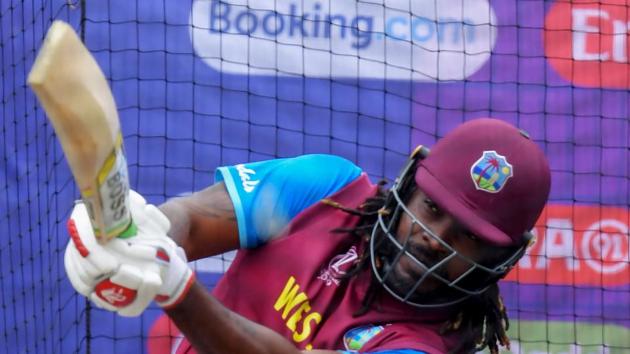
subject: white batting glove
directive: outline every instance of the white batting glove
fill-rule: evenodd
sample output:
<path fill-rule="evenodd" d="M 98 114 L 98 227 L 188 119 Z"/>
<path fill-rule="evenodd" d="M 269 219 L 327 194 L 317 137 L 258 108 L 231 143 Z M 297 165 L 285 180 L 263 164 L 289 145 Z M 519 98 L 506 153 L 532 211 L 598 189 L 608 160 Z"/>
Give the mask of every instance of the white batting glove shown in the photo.
<path fill-rule="evenodd" d="M 162 307 L 167 309 L 176 305 L 183 299 L 194 282 L 195 278 L 195 274 L 188 266 L 185 251 L 174 242 L 167 234 L 170 227 L 170 223 L 168 219 L 158 208 L 151 204 L 147 204 L 143 197 L 137 193 L 131 190 L 130 197 L 130 204 L 132 217 L 134 221 L 138 226 L 138 231 L 142 230 L 140 225 L 162 225 L 162 229 L 154 227 L 149 233 L 143 226 L 142 231 L 129 240 L 132 242 L 154 247 L 160 251 L 156 254 L 163 264 L 162 277 L 163 284 L 155 298 L 156 303 Z"/>
<path fill-rule="evenodd" d="M 145 199 L 139 194 L 134 191 L 130 191 L 130 209 L 132 217 L 138 228 L 138 234 L 127 240 L 133 243 L 155 248 L 157 251 L 156 255 L 162 268 L 161 276 L 162 285 L 155 297 L 156 303 L 166 309 L 177 305 L 185 296 L 195 280 L 195 274 L 188 266 L 185 251 L 174 242 L 167 234 L 171 224 L 168 219 L 158 208 L 151 204 L 147 204 Z"/>
<path fill-rule="evenodd" d="M 195 273 L 189 268 L 184 250 L 178 246 L 169 238 L 174 247 L 169 248 L 165 248 L 168 258 L 169 265 L 163 275 L 163 284 L 155 298 L 156 303 L 166 310 L 174 307 L 182 301 L 195 281 Z"/>
<path fill-rule="evenodd" d="M 97 305 L 125 316 L 136 316 L 142 313 L 153 298 L 163 307 L 173 306 L 183 299 L 194 280 L 194 274 L 187 265 L 184 253 L 167 235 L 170 225 L 169 219 L 154 206 L 147 204 L 143 197 L 131 190 L 130 197 L 130 211 L 137 228 L 137 235 L 126 239 L 113 239 L 103 246 L 96 242 L 85 207 L 81 204 L 77 204 L 69 222 L 71 240 L 66 249 L 65 266 L 72 285 L 80 293 L 88 297 Z"/>
<path fill-rule="evenodd" d="M 76 291 L 87 297 L 99 307 L 116 312 L 123 316 L 139 316 L 149 304 L 162 285 L 160 265 L 155 261 L 156 249 L 144 246 L 134 245 L 120 239 L 114 239 L 105 245 L 100 245 L 96 240 L 89 218 L 87 210 L 83 203 L 76 203 L 68 223 L 68 229 L 71 239 L 66 248 L 64 260 L 65 269 L 69 279 Z"/>

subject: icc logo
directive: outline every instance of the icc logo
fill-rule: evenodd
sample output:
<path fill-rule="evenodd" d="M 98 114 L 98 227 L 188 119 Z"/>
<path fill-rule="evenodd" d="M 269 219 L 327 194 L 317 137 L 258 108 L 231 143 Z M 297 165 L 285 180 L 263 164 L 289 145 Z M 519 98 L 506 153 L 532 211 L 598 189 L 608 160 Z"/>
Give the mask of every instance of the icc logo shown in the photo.
<path fill-rule="evenodd" d="M 333 284 L 339 285 L 339 280 L 342 276 L 346 274 L 346 270 L 348 266 L 352 264 L 358 257 L 355 246 L 353 246 L 344 254 L 340 254 L 332 258 L 327 268 L 322 270 L 317 278 L 325 282 L 327 287 Z"/>

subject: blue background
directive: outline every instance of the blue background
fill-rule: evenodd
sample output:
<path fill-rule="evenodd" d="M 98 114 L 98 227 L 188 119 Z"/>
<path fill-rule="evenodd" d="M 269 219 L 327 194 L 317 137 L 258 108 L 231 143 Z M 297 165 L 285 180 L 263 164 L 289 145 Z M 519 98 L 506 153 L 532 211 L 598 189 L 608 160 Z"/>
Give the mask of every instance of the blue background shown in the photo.
<path fill-rule="evenodd" d="M 26 76 L 51 20 L 64 19 L 83 32 L 87 44 L 109 80 L 119 109 L 132 186 L 153 203 L 209 186 L 217 166 L 310 153 L 331 153 L 345 157 L 361 166 L 375 181 L 383 177 L 394 178 L 414 145 L 431 143 L 465 119 L 495 115 L 527 129 L 547 153 L 551 161 L 554 184 L 552 202 L 628 207 L 630 197 L 628 190 L 628 91 L 622 90 L 577 88 L 562 80 L 545 65 L 539 37 L 544 13 L 554 1 L 491 1 L 499 18 L 499 38 L 490 62 L 469 80 L 458 82 L 415 83 L 409 81 L 232 75 L 212 70 L 193 53 L 189 32 L 190 1 L 87 1 L 83 23 L 80 9 L 60 0 L 23 2 L 0 0 L 0 51 L 2 114 L 0 204 L 0 353 L 140 352 L 144 350 L 144 340 L 154 319 L 163 312 L 154 307 L 139 319 L 126 319 L 93 309 L 71 289 L 63 270 L 63 251 L 67 241 L 65 222 L 78 193 L 51 127 L 31 91 L 25 85 Z M 611 309 L 626 323 L 630 317 L 627 303 Z M 220 274 L 202 272 L 199 277 L 211 288 Z M 627 287 L 617 291 L 621 299 L 629 297 Z"/>

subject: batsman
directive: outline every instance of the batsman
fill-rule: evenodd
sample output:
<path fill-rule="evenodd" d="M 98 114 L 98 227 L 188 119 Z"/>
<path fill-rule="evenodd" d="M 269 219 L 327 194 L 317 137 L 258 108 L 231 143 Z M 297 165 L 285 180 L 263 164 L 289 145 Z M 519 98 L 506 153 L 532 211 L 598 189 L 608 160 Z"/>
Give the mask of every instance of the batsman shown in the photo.
<path fill-rule="evenodd" d="M 499 346 L 509 346 L 507 313 L 496 283 L 510 271 L 534 240 L 531 231 L 547 200 L 550 188 L 550 172 L 544 153 L 523 131 L 498 119 L 482 118 L 463 123 L 430 148 L 418 147 L 411 155 L 393 185 L 373 184 L 359 166 L 337 156 L 319 154 L 256 162 L 217 168 L 214 184 L 187 197 L 174 198 L 157 207 L 150 205 L 137 193 L 131 192 L 130 211 L 137 228 L 137 236 L 97 243 L 84 204 L 76 204 L 69 222 L 71 239 L 65 253 L 66 272 L 75 289 L 97 305 L 124 316 L 141 314 L 152 300 L 162 307 L 185 340 L 169 341 L 168 352 L 185 353 L 333 353 L 430 354 L 474 352 L 486 348 L 497 354 Z M 210 291 L 197 281 L 187 262 L 237 249 L 236 258 L 217 286 Z"/>
<path fill-rule="evenodd" d="M 469 353 L 485 349 L 497 354 L 500 346 L 509 347 L 507 312 L 496 283 L 512 269 L 534 239 L 531 232 L 546 203 L 550 189 L 550 171 L 544 154 L 526 133 L 498 119 L 480 118 L 464 122 L 430 148 L 416 147 L 393 184 L 373 183 L 360 167 L 338 156 L 319 154 L 248 163 L 217 168 L 214 184 L 187 197 L 173 198 L 157 208 L 129 188 L 116 109 L 107 84 L 96 63 L 68 25 L 56 23 L 28 80 L 54 125 L 82 194 L 68 221 L 69 240 L 64 255 L 65 270 L 74 289 L 100 307 L 123 316 L 139 316 L 153 302 L 162 307 L 169 319 L 163 323 L 162 351 L 173 353 L 342 353 L 423 354 Z M 210 291 L 197 281 L 188 261 L 218 255 L 238 249 L 236 258 L 217 286 Z"/>

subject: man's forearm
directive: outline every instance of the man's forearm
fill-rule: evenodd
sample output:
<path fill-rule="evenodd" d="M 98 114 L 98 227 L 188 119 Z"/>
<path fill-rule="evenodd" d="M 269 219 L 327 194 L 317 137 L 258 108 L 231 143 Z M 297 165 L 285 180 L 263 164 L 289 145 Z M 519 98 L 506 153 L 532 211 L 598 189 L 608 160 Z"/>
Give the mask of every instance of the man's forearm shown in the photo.
<path fill-rule="evenodd" d="M 169 235 L 173 240 L 185 250 L 189 261 L 220 254 L 239 248 L 239 235 L 238 226 L 233 206 L 228 193 L 223 183 L 219 183 L 188 196 L 172 198 L 158 208 L 167 216 L 171 224 Z"/>
<path fill-rule="evenodd" d="M 158 207 L 168 218 L 171 224 L 169 235 L 179 246 L 187 240 L 191 228 L 190 221 L 190 216 L 186 208 L 181 204 L 182 198 L 173 198 Z"/>
<path fill-rule="evenodd" d="M 168 315 L 191 343 L 199 353 L 214 353 L 218 354 L 231 353 L 240 353 L 257 354 L 261 353 L 296 354 L 301 353 L 292 343 L 270 329 L 249 320 L 227 309 L 217 300 L 211 296 L 203 286 L 196 282 L 192 287 L 184 300 L 174 308 L 166 311 Z"/>

